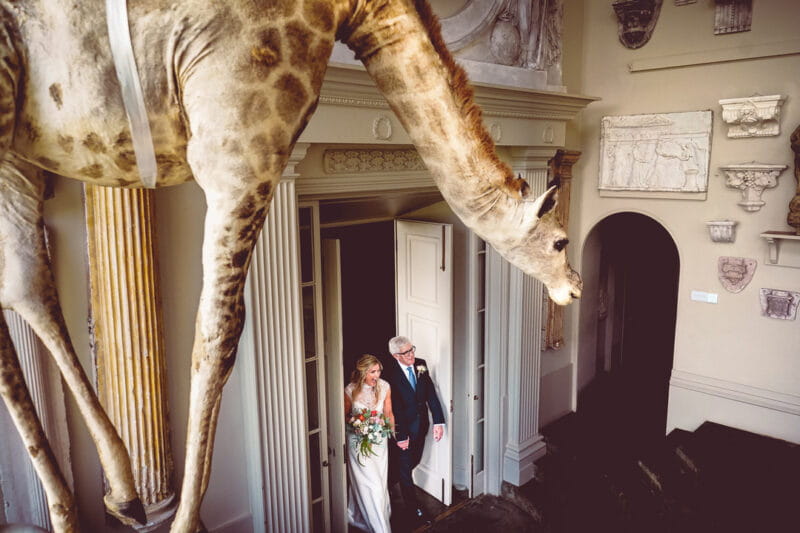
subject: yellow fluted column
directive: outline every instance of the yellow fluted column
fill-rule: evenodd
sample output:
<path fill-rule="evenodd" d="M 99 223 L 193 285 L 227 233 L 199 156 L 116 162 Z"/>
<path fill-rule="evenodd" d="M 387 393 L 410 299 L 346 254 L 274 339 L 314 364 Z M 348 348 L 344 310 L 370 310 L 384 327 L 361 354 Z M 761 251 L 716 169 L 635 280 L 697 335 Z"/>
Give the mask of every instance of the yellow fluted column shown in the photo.
<path fill-rule="evenodd" d="M 91 326 L 97 378 L 98 396 L 128 449 L 138 492 L 147 512 L 148 524 L 137 529 L 147 531 L 171 519 L 175 511 L 176 502 L 173 479 L 173 466 L 166 394 L 164 343 L 154 228 L 154 196 L 152 190 L 110 188 L 85 185 L 91 297 Z"/>

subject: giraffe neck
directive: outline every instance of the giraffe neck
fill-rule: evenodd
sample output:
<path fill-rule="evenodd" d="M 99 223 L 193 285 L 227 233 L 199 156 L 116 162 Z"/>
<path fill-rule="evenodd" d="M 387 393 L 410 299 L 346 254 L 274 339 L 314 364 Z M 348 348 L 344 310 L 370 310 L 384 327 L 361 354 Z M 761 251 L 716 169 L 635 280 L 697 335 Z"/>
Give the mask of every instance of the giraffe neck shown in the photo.
<path fill-rule="evenodd" d="M 519 186 L 508 166 L 497 158 L 492 141 L 482 124 L 463 70 L 456 66 L 441 40 L 439 28 L 426 3 L 417 1 L 424 23 L 417 14 L 411 2 L 387 0 L 386 4 L 392 6 L 371 17 L 366 14 L 344 40 L 357 54 L 404 126 L 446 200 L 460 218 L 480 235 L 488 236 L 499 221 L 511 223 L 521 215 Z"/>

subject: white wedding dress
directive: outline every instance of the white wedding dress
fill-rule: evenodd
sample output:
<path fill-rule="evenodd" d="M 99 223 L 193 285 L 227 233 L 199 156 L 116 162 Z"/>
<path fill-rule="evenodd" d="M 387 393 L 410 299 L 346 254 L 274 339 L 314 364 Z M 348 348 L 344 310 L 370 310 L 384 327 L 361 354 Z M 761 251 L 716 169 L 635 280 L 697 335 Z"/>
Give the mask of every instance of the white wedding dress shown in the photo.
<path fill-rule="evenodd" d="M 387 480 L 388 470 L 388 438 L 378 445 L 373 445 L 373 450 L 377 455 L 357 457 L 358 448 L 355 444 L 355 435 L 348 433 L 348 469 L 350 482 L 348 492 L 348 519 L 350 524 L 367 532 L 382 533 L 390 533 L 390 503 Z M 384 401 L 391 388 L 386 381 L 378 379 L 379 395 L 376 402 L 372 387 L 364 385 L 357 398 L 352 397 L 354 384 L 347 384 L 345 392 L 352 402 L 352 410 L 370 409 L 382 414 Z"/>

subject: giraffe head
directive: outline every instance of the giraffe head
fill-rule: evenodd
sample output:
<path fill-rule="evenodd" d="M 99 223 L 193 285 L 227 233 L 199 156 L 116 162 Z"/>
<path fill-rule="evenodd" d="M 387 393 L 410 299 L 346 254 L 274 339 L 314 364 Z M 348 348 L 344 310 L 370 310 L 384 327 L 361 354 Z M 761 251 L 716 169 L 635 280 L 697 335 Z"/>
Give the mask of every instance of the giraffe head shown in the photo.
<path fill-rule="evenodd" d="M 557 186 L 552 186 L 543 194 L 537 198 L 530 198 L 530 189 L 525 185 L 520 191 L 523 200 L 518 205 L 515 220 L 521 223 L 511 235 L 491 242 L 495 249 L 507 260 L 519 269 L 541 281 L 547 288 L 550 298 L 559 305 L 565 305 L 581 296 L 582 282 L 579 274 L 570 267 L 566 254 L 567 236 L 557 217 L 554 209 L 557 203 L 558 191 Z"/>

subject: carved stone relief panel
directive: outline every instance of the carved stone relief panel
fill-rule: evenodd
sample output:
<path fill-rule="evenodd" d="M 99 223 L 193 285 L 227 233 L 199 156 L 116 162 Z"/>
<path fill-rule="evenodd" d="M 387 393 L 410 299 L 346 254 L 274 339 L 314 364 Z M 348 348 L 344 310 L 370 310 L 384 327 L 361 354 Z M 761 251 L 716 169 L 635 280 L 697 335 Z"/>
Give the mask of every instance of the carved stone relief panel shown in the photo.
<path fill-rule="evenodd" d="M 753 259 L 737 257 L 719 257 L 718 262 L 718 278 L 725 289 L 732 293 L 739 293 L 749 284 L 752 279 L 757 266 L 757 261 Z"/>
<path fill-rule="evenodd" d="M 789 211 L 787 217 L 787 224 L 793 227 L 796 235 L 800 235 L 800 126 L 798 126 L 791 135 L 790 140 L 790 146 L 794 154 L 794 175 L 797 182 L 796 192 L 789 204 Z"/>
<path fill-rule="evenodd" d="M 765 288 L 760 288 L 760 300 L 762 316 L 766 316 L 772 318 L 787 320 L 794 320 L 796 317 L 797 308 L 800 301 L 800 292 Z"/>
<path fill-rule="evenodd" d="M 659 16 L 662 0 L 617 0 L 612 4 L 618 20 L 618 31 L 620 42 L 626 47 L 632 49 L 640 48 L 649 41 Z"/>
<path fill-rule="evenodd" d="M 326 174 L 403 171 L 422 171 L 426 169 L 424 163 L 416 150 L 412 148 L 402 149 L 353 149 L 326 149 L 323 155 L 323 168 Z"/>
<path fill-rule="evenodd" d="M 752 0 L 716 0 L 714 34 L 723 34 L 750 31 L 752 19 Z"/>
<path fill-rule="evenodd" d="M 707 188 L 709 165 L 711 128 L 712 117 L 711 110 L 679 113 L 615 116 L 603 117 L 601 127 L 601 164 L 599 176 L 599 186 L 600 190 L 629 191 L 705 192 Z"/>
<path fill-rule="evenodd" d="M 765 96 L 756 95 L 749 97 L 718 100 L 723 109 L 722 116 L 725 123 L 729 125 L 727 136 L 731 138 L 736 138 L 770 136 L 777 136 L 780 132 L 780 112 L 786 97 L 781 95 L 773 95 Z"/>
<path fill-rule="evenodd" d="M 775 188 L 779 175 L 788 167 L 784 165 L 775 165 L 753 162 L 741 164 L 724 166 L 719 168 L 726 177 L 726 185 L 730 188 L 740 189 L 742 193 L 742 199 L 738 204 L 747 212 L 759 211 L 765 202 L 760 198 L 765 188 Z"/>

